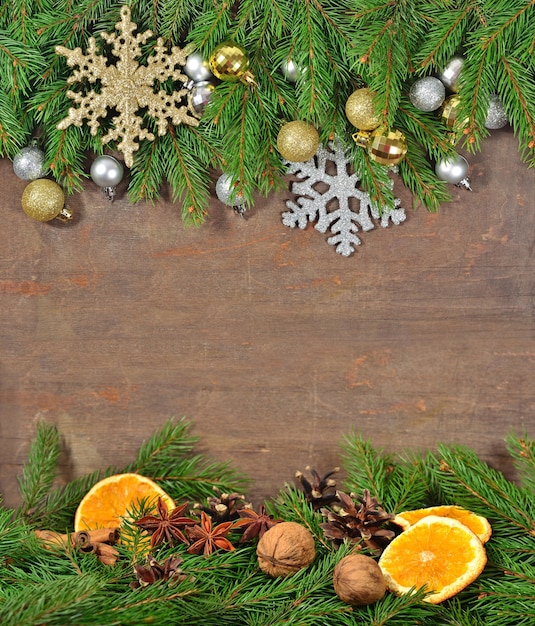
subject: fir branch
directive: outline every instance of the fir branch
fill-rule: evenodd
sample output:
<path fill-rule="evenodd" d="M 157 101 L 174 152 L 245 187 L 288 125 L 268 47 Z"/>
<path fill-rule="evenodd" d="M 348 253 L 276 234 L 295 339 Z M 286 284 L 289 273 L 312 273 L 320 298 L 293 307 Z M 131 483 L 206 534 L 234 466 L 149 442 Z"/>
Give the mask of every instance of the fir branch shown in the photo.
<path fill-rule="evenodd" d="M 522 484 L 528 490 L 535 492 L 535 441 L 529 439 L 525 430 L 520 437 L 511 432 L 506 437 L 506 447 L 509 454 L 512 458 L 516 469 L 519 473 Z"/>
<path fill-rule="evenodd" d="M 56 477 L 58 460 L 61 452 L 61 446 L 59 433 L 55 427 L 41 421 L 37 423 L 35 436 L 30 445 L 27 460 L 22 469 L 22 475 L 19 479 L 19 490 L 22 501 L 20 510 L 24 516 L 28 516 L 31 510 L 41 506 Z"/>

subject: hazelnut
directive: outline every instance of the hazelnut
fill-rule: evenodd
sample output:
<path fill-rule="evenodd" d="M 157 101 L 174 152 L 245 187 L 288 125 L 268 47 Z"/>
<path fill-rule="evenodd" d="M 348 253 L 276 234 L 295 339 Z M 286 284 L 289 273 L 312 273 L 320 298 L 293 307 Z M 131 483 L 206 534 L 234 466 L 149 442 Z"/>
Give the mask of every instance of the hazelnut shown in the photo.
<path fill-rule="evenodd" d="M 384 597 L 386 590 L 386 584 L 381 569 L 373 558 L 360 554 L 350 554 L 340 560 L 334 569 L 333 582 L 335 592 L 342 601 L 353 606 L 361 606 L 371 604 Z"/>
<path fill-rule="evenodd" d="M 262 571 L 272 577 L 290 576 L 309 565 L 315 559 L 315 545 L 313 537 L 309 530 L 297 523 L 291 522 L 281 522 L 269 529 L 258 542 L 257 549 L 258 562 Z"/>

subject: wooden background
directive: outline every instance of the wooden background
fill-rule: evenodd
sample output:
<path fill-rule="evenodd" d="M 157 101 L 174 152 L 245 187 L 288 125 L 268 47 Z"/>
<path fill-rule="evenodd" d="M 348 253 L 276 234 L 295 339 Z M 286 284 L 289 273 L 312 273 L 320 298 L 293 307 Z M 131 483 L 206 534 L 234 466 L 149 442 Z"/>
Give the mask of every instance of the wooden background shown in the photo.
<path fill-rule="evenodd" d="M 432 448 L 438 441 L 468 443 L 494 466 L 514 476 L 502 439 L 511 428 L 535 436 L 534 389 L 534 291 L 535 173 L 521 164 L 511 129 L 503 129 L 486 140 L 483 152 L 470 158 L 473 193 L 453 188 L 453 201 L 434 214 L 413 206 L 407 190 L 397 187 L 408 216 L 403 225 L 362 233 L 362 244 L 350 259 L 337 255 L 322 234 L 311 227 L 304 231 L 284 227 L 280 218 L 287 192 L 260 200 L 245 221 L 214 199 L 209 220 L 201 228 L 183 228 L 178 207 L 165 199 L 155 205 L 129 205 L 121 187 L 118 200 L 111 207 L 92 183 L 69 202 L 79 215 L 72 225 L 39 224 L 24 216 L 19 204 L 25 184 L 14 176 L 10 162 L 0 161 L 2 228 L 0 260 L 0 489 L 7 505 L 17 504 L 17 480 L 39 417 L 59 426 L 65 442 L 60 481 L 109 465 L 120 466 L 131 460 L 140 443 L 171 416 L 187 416 L 200 440 L 199 450 L 219 460 L 230 459 L 255 481 L 249 496 L 257 500 L 273 494 L 309 463 L 322 472 L 339 463 L 339 442 L 353 427 L 389 451 Z"/>

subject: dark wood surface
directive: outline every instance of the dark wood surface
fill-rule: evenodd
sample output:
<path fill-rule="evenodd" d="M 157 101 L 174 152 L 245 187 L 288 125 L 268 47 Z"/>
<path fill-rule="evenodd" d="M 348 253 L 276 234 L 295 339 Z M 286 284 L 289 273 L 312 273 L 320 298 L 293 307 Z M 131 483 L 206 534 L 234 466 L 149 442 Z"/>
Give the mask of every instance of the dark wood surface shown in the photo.
<path fill-rule="evenodd" d="M 535 436 L 534 389 L 534 295 L 535 172 L 521 165 L 511 130 L 495 131 L 479 155 L 470 157 L 473 193 L 453 188 L 453 201 L 434 214 L 413 206 L 407 190 L 397 187 L 408 216 L 403 225 L 362 233 L 362 244 L 350 259 L 337 255 L 319 231 L 288 229 L 280 221 L 287 192 L 261 199 L 245 221 L 214 199 L 209 220 L 200 228 L 183 228 L 178 207 L 165 198 L 154 205 L 130 205 L 123 193 L 111 207 L 92 183 L 69 202 L 79 215 L 72 225 L 39 224 L 24 216 L 19 204 L 25 183 L 16 178 L 7 159 L 1 162 L 3 232 L 0 256 L 0 488 L 7 504 L 17 504 L 17 481 L 38 418 L 58 425 L 66 446 L 59 480 L 65 481 L 93 469 L 127 463 L 145 438 L 172 416 L 187 416 L 200 440 L 199 450 L 218 460 L 230 459 L 255 481 L 250 494 L 256 500 L 273 494 L 307 464 L 325 471 L 338 463 L 341 436 L 356 428 L 386 450 L 430 449 L 439 441 L 468 443 L 489 463 L 513 476 L 502 438 L 512 429 Z"/>

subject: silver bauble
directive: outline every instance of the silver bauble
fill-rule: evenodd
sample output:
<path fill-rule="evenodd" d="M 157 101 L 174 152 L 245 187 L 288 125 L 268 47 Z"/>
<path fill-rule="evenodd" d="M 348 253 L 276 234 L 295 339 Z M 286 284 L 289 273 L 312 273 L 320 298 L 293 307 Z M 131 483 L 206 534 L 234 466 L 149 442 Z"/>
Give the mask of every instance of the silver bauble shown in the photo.
<path fill-rule="evenodd" d="M 113 157 L 108 155 L 103 155 L 97 157 L 93 162 L 91 166 L 90 173 L 92 179 L 95 184 L 103 189 L 104 194 L 108 200 L 113 201 L 116 187 L 121 181 L 123 177 L 124 169 L 122 163 Z"/>
<path fill-rule="evenodd" d="M 469 164 L 463 156 L 459 155 L 453 157 L 449 157 L 437 162 L 435 166 L 435 173 L 439 179 L 449 183 L 457 185 L 458 184 L 468 177 Z"/>
<path fill-rule="evenodd" d="M 288 82 L 295 83 L 304 73 L 303 69 L 300 67 L 290 59 L 288 59 L 282 63 L 281 67 L 281 71 L 284 77 Z"/>
<path fill-rule="evenodd" d="M 201 81 L 194 84 L 191 91 L 191 104 L 193 108 L 198 115 L 202 115 L 202 114 L 212 95 L 215 87 L 210 81 Z"/>
<path fill-rule="evenodd" d="M 421 111 L 430 112 L 439 108 L 443 103 L 445 99 L 445 88 L 443 84 L 439 79 L 430 76 L 416 80 L 411 87 L 409 94 L 409 98 L 414 106 Z"/>
<path fill-rule="evenodd" d="M 501 101 L 498 95 L 494 94 L 490 99 L 485 126 L 488 129 L 500 129 L 507 125 L 509 121 L 504 109 Z"/>
<path fill-rule="evenodd" d="M 13 160 L 13 169 L 16 176 L 22 180 L 31 181 L 44 177 L 46 173 L 45 164 L 45 155 L 37 146 L 29 146 L 21 149 Z"/>
<path fill-rule="evenodd" d="M 242 214 L 245 212 L 246 206 L 242 193 L 236 193 L 234 186 L 232 182 L 232 177 L 226 174 L 222 174 L 217 180 L 215 189 L 217 198 L 223 203 L 234 208 L 235 212 Z"/>
<path fill-rule="evenodd" d="M 442 83 L 451 91 L 455 93 L 458 91 L 458 82 L 464 63 L 464 58 L 461 56 L 454 56 L 444 68 L 440 74 L 439 77 Z"/>
<path fill-rule="evenodd" d="M 209 68 L 208 62 L 204 60 L 200 52 L 194 52 L 187 57 L 186 62 L 183 68 L 184 73 L 192 80 L 195 82 L 200 82 L 209 80 L 215 78 Z"/>

